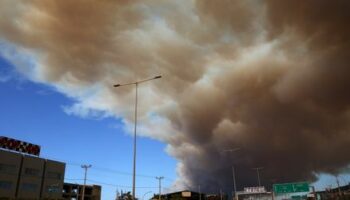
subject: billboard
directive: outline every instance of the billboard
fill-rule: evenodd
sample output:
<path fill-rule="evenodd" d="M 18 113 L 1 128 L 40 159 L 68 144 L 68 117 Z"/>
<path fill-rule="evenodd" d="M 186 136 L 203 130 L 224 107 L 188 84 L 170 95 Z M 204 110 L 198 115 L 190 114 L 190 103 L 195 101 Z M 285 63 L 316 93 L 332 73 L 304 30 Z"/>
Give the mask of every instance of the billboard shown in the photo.
<path fill-rule="evenodd" d="M 26 142 L 10 138 L 2 136 L 0 136 L 0 148 L 2 148 L 28 154 L 39 156 L 40 152 L 40 146 Z"/>
<path fill-rule="evenodd" d="M 264 193 L 266 192 L 265 187 L 261 186 L 263 187 L 245 187 L 244 190 L 245 193 Z"/>

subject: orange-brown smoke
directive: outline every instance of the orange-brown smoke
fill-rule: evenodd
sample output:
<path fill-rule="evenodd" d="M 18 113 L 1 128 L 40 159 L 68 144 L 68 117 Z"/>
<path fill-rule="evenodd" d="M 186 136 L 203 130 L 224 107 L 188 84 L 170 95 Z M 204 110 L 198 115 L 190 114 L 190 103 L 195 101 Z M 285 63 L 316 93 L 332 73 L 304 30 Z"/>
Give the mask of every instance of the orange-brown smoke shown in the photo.
<path fill-rule="evenodd" d="M 350 2 L 346 0 L 267 1 L 245 0 L 192 0 L 166 1 L 158 0 L 136 1 L 88 0 L 76 1 L 14 1 L 6 0 L 0 2 L 0 32 L 2 40 L 17 47 L 19 52 L 29 53 L 35 57 L 34 80 L 55 86 L 60 91 L 78 100 L 77 104 L 68 109 L 70 113 L 84 115 L 84 110 L 98 110 L 125 119 L 126 126 L 132 122 L 132 112 L 126 108 L 134 94 L 132 87 L 117 91 L 110 87 L 114 83 L 146 78 L 159 74 L 164 75 L 162 80 L 151 82 L 140 91 L 143 100 L 140 112 L 143 134 L 168 143 L 168 152 L 178 160 L 179 182 L 190 187 L 202 186 L 206 191 L 216 191 L 220 188 L 232 189 L 231 165 L 235 165 L 239 187 L 256 185 L 255 172 L 250 168 L 263 166 L 261 173 L 263 183 L 306 180 L 314 181 L 320 173 L 339 173 L 349 165 L 350 159 L 350 75 L 350 27 L 348 23 L 350 16 Z M 230 154 L 222 150 L 240 148 L 237 152 Z M 16 66 L 19 70 L 27 66 Z M 155 112 L 157 119 L 151 118 Z"/>

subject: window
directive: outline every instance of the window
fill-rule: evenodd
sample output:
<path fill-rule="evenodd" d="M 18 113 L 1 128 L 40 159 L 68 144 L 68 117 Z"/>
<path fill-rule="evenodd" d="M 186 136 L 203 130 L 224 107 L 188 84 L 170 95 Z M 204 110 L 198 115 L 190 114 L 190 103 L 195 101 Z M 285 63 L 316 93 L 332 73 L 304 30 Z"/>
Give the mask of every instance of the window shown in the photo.
<path fill-rule="evenodd" d="M 38 187 L 37 184 L 25 183 L 23 183 L 21 187 L 23 189 L 21 190 L 32 192 L 36 192 Z"/>
<path fill-rule="evenodd" d="M 77 194 L 78 192 L 78 188 L 73 188 L 72 191 L 72 193 Z"/>
<path fill-rule="evenodd" d="M 15 165 L 5 164 L 0 163 L 0 173 L 7 174 L 15 174 L 16 172 L 16 167 Z"/>
<path fill-rule="evenodd" d="M 85 187 L 85 194 L 90 195 L 92 194 L 93 188 L 91 187 Z"/>
<path fill-rule="evenodd" d="M 55 179 L 60 180 L 61 178 L 61 173 L 54 172 L 50 172 L 50 170 L 47 174 L 47 177 L 51 179 Z"/>
<path fill-rule="evenodd" d="M 40 176 L 40 170 L 32 168 L 25 168 L 25 174 L 27 175 L 36 176 Z"/>
<path fill-rule="evenodd" d="M 0 189 L 4 189 L 7 190 L 11 189 L 12 186 L 12 182 L 6 181 L 0 181 Z"/>
<path fill-rule="evenodd" d="M 46 191 L 49 193 L 58 193 L 63 192 L 59 189 L 61 188 L 57 185 L 51 185 L 46 187 Z"/>

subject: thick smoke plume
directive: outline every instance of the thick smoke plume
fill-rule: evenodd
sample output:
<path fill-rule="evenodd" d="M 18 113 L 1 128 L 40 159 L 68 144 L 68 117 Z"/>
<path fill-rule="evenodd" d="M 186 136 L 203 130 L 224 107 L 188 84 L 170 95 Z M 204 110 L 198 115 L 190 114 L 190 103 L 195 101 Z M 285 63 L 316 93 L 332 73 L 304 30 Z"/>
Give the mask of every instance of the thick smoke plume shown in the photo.
<path fill-rule="evenodd" d="M 165 1 L 161 0 L 133 1 L 126 0 L 114 1 L 105 0 L 61 1 L 21 1 L 3 0 L 0 4 L 0 32 L 3 43 L 14 45 L 19 53 L 27 55 L 35 60 L 34 66 L 16 65 L 17 69 L 34 81 L 50 84 L 66 95 L 76 99 L 77 103 L 65 109 L 67 113 L 88 117 L 96 112 L 123 118 L 127 127 L 132 123 L 132 110 L 127 106 L 133 101 L 134 89 L 128 88 L 116 91 L 110 86 L 115 83 L 145 78 L 160 74 L 165 78 L 144 85 L 140 91 L 142 102 L 140 113 L 142 125 L 140 133 L 168 143 L 168 152 L 178 159 L 179 184 L 195 188 L 199 185 L 206 191 L 216 191 L 220 188 L 232 188 L 231 165 L 236 165 L 238 187 L 256 185 L 255 171 L 250 168 L 263 166 L 261 173 L 263 183 L 306 180 L 315 181 L 319 173 L 339 173 L 349 165 L 350 159 L 350 66 L 350 11 L 350 1 L 344 0 L 269 1 L 193 0 Z M 240 150 L 231 154 L 222 150 L 240 148 Z"/>

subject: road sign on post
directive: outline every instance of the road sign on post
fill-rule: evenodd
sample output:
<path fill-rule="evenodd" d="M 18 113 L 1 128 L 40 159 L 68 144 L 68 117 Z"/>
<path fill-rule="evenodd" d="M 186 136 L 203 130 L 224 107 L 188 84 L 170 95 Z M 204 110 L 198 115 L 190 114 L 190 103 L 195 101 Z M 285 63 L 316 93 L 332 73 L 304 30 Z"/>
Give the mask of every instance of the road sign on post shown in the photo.
<path fill-rule="evenodd" d="M 273 185 L 273 189 L 276 194 L 289 193 L 307 192 L 309 192 L 309 184 L 306 182 L 299 182 L 297 183 L 293 183 L 275 184 Z"/>

